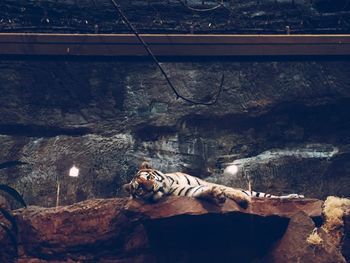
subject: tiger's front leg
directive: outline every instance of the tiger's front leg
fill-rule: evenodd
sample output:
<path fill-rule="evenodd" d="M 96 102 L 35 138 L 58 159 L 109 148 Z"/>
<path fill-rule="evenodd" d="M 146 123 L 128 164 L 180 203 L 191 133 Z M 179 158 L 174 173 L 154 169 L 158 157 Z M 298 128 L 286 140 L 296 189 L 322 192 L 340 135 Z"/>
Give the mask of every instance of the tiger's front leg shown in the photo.
<path fill-rule="evenodd" d="M 210 186 L 200 185 L 192 192 L 192 197 L 205 199 L 211 201 L 212 201 L 217 204 L 222 204 L 226 201 L 226 197 L 223 191 L 218 187 L 214 186 Z"/>

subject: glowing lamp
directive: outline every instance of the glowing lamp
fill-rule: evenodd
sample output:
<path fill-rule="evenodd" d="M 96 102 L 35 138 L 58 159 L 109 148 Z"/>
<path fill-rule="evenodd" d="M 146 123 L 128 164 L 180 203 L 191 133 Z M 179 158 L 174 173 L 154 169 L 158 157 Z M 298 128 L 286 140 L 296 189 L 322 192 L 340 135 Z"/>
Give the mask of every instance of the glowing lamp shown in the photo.
<path fill-rule="evenodd" d="M 239 169 L 237 165 L 231 165 L 227 166 L 224 170 L 224 173 L 232 175 L 235 175 L 238 171 Z"/>
<path fill-rule="evenodd" d="M 79 169 L 74 165 L 70 168 L 69 172 L 69 176 L 72 177 L 78 177 L 79 175 Z"/>

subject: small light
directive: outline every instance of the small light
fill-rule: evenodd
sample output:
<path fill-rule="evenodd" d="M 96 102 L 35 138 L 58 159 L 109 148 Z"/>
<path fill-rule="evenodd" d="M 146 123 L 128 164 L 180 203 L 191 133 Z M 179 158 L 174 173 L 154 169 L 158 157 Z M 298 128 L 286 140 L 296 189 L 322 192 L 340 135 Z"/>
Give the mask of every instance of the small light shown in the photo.
<path fill-rule="evenodd" d="M 69 172 L 69 176 L 74 177 L 78 177 L 79 173 L 79 169 L 74 165 L 70 168 Z"/>
<path fill-rule="evenodd" d="M 227 166 L 224 170 L 224 173 L 232 175 L 235 175 L 238 171 L 238 166 L 236 165 L 231 165 Z"/>

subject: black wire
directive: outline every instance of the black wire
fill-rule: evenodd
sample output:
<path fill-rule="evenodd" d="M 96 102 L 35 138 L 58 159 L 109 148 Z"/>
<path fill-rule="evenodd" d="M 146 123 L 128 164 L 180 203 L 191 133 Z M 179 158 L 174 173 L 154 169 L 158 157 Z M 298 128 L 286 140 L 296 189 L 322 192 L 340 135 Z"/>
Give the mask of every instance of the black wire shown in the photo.
<path fill-rule="evenodd" d="M 209 8 L 200 9 L 194 8 L 188 5 L 184 2 L 181 0 L 176 0 L 179 2 L 185 7 L 192 11 L 199 12 L 207 12 L 215 10 L 221 7 L 225 7 L 224 4 L 223 0 L 221 0 L 221 3 L 213 7 Z"/>
<path fill-rule="evenodd" d="M 221 94 L 223 88 L 224 78 L 224 73 L 222 76 L 221 82 L 219 88 L 219 89 L 215 97 L 210 102 L 195 101 L 191 99 L 185 97 L 180 94 L 174 86 L 170 80 L 162 66 L 160 64 L 158 60 L 150 49 L 149 47 L 139 34 L 136 28 L 132 25 L 124 14 L 120 7 L 116 2 L 115 0 L 111 0 L 119 15 L 133 33 L 146 50 L 148 54 L 157 65 L 167 82 L 170 87 L 175 94 L 176 95 L 176 99 L 181 99 L 192 104 L 199 105 L 212 105 L 216 103 L 220 94 Z"/>

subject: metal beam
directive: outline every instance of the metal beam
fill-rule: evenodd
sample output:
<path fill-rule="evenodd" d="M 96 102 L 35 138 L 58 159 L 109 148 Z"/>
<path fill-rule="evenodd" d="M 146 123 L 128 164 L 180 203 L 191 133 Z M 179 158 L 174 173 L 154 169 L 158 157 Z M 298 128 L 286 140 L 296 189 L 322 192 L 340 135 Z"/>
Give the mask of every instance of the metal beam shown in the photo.
<path fill-rule="evenodd" d="M 195 56 L 285 56 L 314 56 L 350 55 L 350 35 L 207 35 L 163 34 L 140 34 L 156 56 L 184 56 L 188 57 Z M 147 56 L 147 54 L 134 35 L 130 34 L 48 34 L 26 33 L 0 33 L 0 55 L 14 55 L 49 56 L 53 55 L 62 56 L 131 56 L 140 57 Z"/>

